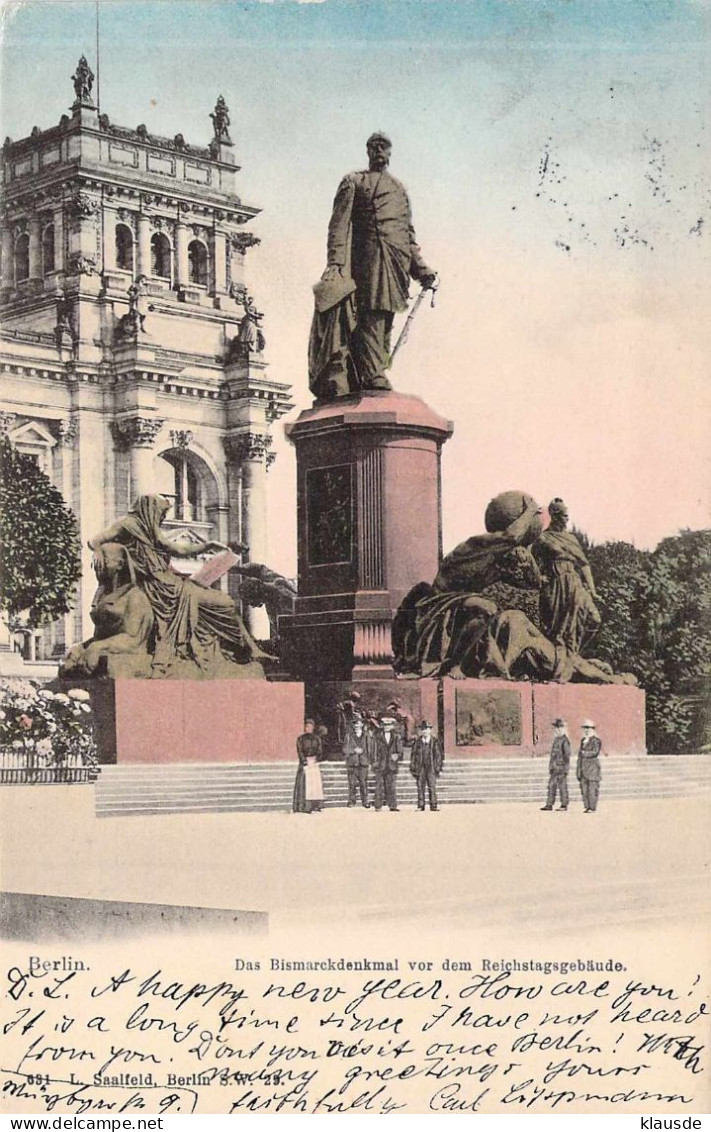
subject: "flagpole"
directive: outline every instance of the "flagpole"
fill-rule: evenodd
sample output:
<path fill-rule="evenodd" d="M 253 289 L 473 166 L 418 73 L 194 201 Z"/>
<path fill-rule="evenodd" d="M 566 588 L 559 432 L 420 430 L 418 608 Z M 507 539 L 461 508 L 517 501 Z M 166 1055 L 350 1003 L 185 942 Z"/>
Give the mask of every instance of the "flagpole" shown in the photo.
<path fill-rule="evenodd" d="M 95 0 L 96 45 L 96 91 L 97 113 L 100 113 L 100 35 L 99 12 L 99 0 Z"/>

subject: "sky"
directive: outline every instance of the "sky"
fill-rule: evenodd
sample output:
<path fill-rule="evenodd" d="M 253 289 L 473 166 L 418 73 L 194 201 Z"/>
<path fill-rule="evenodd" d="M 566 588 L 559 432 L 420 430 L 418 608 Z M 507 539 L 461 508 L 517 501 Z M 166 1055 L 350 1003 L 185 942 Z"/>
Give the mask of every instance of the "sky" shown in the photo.
<path fill-rule="evenodd" d="M 706 0 L 197 0 L 101 0 L 100 108 L 116 123 L 206 144 L 212 133 L 209 115 L 220 92 L 229 104 L 242 199 L 263 208 L 253 227 L 263 244 L 248 255 L 249 281 L 264 319 L 271 375 L 294 386 L 295 414 L 309 406 L 306 349 L 313 304 L 311 287 L 325 267 L 325 238 L 333 195 L 343 173 L 365 166 L 365 138 L 381 128 L 393 138 L 391 171 L 407 185 L 422 253 L 442 278 L 435 309 L 424 303 L 390 375 L 397 389 L 422 397 L 455 426 L 443 453 L 444 549 L 482 530 L 485 505 L 499 490 L 524 489 L 545 505 L 555 495 L 566 499 L 573 523 L 597 542 L 620 538 L 647 548 L 680 529 L 708 527 L 711 474 L 711 320 L 708 315 L 711 208 L 708 150 L 711 3 Z M 56 123 L 74 98 L 69 78 L 82 51 L 95 71 L 95 4 L 87 1 L 27 0 L 1 6 L 1 134 L 17 138 Z M 288 574 L 295 570 L 295 457 L 277 424 L 274 445 L 279 457 L 269 476 L 272 565 Z"/>

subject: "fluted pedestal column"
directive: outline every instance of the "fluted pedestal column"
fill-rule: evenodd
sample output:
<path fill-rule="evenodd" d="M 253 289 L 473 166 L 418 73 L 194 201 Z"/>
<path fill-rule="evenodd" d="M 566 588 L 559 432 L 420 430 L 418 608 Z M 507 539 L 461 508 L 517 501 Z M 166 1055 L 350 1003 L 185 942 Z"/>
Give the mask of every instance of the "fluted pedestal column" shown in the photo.
<path fill-rule="evenodd" d="M 431 582 L 438 570 L 441 554 L 440 448 L 452 433 L 452 426 L 416 397 L 390 392 L 343 398 L 305 411 L 285 430 L 296 449 L 298 476 L 298 597 L 294 616 L 280 618 L 288 671 L 305 680 L 389 679 L 392 675 L 391 622 L 404 596 L 420 581 Z"/>

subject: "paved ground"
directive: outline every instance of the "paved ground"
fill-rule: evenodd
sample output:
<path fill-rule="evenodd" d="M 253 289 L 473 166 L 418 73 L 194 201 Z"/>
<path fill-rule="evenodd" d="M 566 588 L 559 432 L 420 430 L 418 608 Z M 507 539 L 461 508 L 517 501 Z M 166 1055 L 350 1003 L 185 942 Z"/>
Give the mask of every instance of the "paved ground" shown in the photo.
<path fill-rule="evenodd" d="M 707 799 L 603 801 L 597 814 L 585 815 L 577 807 L 566 813 L 542 813 L 536 805 L 451 806 L 435 814 L 404 810 L 399 813 L 331 810 L 319 815 L 267 814 L 201 814 L 95 819 L 91 787 L 0 788 L 2 888 L 8 891 L 120 901 L 268 912 L 273 927 L 359 923 L 375 937 L 401 929 L 418 933 L 493 929 L 530 936 L 572 933 L 606 934 L 610 928 L 655 929 L 667 923 L 697 925 L 707 911 L 711 832 Z"/>

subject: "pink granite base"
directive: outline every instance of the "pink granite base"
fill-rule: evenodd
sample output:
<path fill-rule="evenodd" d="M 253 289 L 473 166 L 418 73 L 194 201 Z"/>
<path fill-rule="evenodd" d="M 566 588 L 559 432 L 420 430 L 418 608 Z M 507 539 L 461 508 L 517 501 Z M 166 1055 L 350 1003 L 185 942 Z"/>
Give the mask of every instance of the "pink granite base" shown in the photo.
<path fill-rule="evenodd" d="M 301 683 L 234 680 L 197 681 L 117 680 L 107 682 L 100 695 L 93 696 L 101 716 L 100 734 L 103 738 L 102 761 L 129 763 L 229 762 L 234 763 L 294 761 L 296 739 L 303 732 L 304 712 L 304 688 Z"/>
<path fill-rule="evenodd" d="M 571 740 L 578 745 L 581 735 L 580 723 L 588 717 L 594 722 L 605 752 L 609 755 L 627 755 L 640 756 L 646 754 L 645 709 L 645 692 L 637 687 L 624 685 L 558 684 L 535 684 L 533 690 L 536 749 L 549 749 L 552 736 L 551 721 L 560 716 L 566 720 Z"/>
<path fill-rule="evenodd" d="M 590 718 L 594 723 L 607 755 L 646 755 L 645 730 L 645 694 L 640 688 L 624 685 L 538 684 L 490 679 L 483 680 L 443 678 L 444 747 L 449 758 L 490 757 L 519 757 L 526 754 L 541 754 L 549 751 L 553 736 L 553 720 L 561 716 L 568 723 L 568 732 L 575 750 L 580 740 L 582 719 Z"/>

